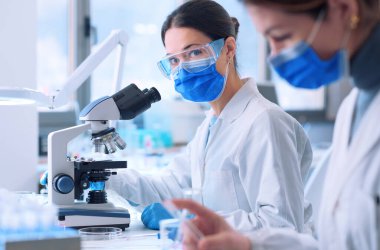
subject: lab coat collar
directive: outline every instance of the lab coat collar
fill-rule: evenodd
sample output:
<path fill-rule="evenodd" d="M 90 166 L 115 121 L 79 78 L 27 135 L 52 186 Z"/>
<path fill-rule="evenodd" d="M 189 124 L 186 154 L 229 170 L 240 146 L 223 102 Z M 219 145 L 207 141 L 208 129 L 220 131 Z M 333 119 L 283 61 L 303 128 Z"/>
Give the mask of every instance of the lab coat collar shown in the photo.
<path fill-rule="evenodd" d="M 256 84 L 252 77 L 247 79 L 241 79 L 246 82 L 231 99 L 224 108 L 218 118 L 218 119 L 227 121 L 232 123 L 242 114 L 248 105 L 249 102 L 258 94 L 258 90 Z M 211 109 L 206 112 L 207 118 L 209 121 L 213 115 L 214 117 L 214 111 Z"/>

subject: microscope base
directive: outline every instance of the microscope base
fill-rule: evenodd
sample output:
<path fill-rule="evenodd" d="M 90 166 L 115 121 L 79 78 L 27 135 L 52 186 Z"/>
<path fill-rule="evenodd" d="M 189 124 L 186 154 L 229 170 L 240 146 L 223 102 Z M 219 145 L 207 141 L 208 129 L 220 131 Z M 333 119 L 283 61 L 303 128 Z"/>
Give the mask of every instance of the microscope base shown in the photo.
<path fill-rule="evenodd" d="M 129 227 L 130 221 L 130 215 L 127 209 L 123 209 L 119 208 L 109 210 L 87 209 L 78 208 L 74 207 L 67 207 L 63 208 L 59 208 L 58 217 L 59 223 L 67 227 L 75 228 L 92 227 L 98 226 L 105 227 L 103 226 L 112 227 L 116 227 L 120 228 L 124 230 Z"/>

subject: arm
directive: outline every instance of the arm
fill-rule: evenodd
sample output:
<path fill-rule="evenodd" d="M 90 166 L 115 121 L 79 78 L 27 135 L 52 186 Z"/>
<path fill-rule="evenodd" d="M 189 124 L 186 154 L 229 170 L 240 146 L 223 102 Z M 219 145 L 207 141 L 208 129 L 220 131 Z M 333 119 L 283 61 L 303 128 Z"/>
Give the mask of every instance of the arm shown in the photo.
<path fill-rule="evenodd" d="M 114 190 L 126 199 L 145 207 L 150 204 L 156 202 L 160 202 L 166 199 L 182 197 L 182 189 L 191 187 L 191 179 L 190 160 L 189 155 L 190 145 L 188 145 L 185 152 L 177 156 L 166 169 L 163 170 L 159 175 L 153 176 L 144 175 L 135 170 L 131 169 L 118 173 L 118 175 L 112 177 L 107 183 L 107 188 Z"/>
<path fill-rule="evenodd" d="M 312 151 L 308 140 L 299 124 L 292 120 L 284 113 L 278 110 L 269 110 L 258 117 L 256 122 L 253 124 L 246 141 L 238 151 L 235 158 L 236 164 L 240 167 L 239 176 L 244 188 L 253 212 L 248 212 L 241 210 L 235 211 L 225 216 L 226 220 L 236 229 L 240 231 L 245 231 L 254 230 L 267 227 L 288 227 L 303 233 L 304 227 L 304 209 L 303 176 L 307 171 L 310 165 L 312 158 Z M 253 194 L 253 190 L 259 190 Z"/>

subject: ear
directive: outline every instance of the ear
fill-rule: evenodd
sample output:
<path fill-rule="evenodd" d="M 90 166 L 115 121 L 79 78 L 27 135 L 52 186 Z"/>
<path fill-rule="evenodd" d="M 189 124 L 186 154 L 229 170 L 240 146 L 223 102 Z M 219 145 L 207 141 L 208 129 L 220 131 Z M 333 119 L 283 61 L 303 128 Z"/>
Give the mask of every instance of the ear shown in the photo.
<path fill-rule="evenodd" d="M 348 29 L 351 29 L 352 25 L 353 18 L 360 18 L 360 12 L 359 7 L 358 0 L 328 0 L 328 18 L 332 17 L 329 15 L 338 15 L 338 18 L 342 20 L 346 23 Z"/>
<path fill-rule="evenodd" d="M 225 49 L 226 51 L 226 55 L 228 60 L 232 59 L 235 56 L 236 52 L 236 41 L 234 37 L 228 37 L 225 41 L 224 51 Z"/>

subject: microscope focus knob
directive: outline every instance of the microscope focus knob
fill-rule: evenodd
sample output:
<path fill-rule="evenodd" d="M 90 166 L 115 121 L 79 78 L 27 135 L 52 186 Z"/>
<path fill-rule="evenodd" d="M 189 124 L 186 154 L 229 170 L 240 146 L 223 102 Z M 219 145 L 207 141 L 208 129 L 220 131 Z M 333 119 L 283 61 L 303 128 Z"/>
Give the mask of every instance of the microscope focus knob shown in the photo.
<path fill-rule="evenodd" d="M 59 174 L 55 176 L 53 180 L 53 186 L 54 190 L 62 194 L 67 194 L 71 192 L 73 190 L 74 186 L 74 181 L 72 177 L 66 174 Z"/>

